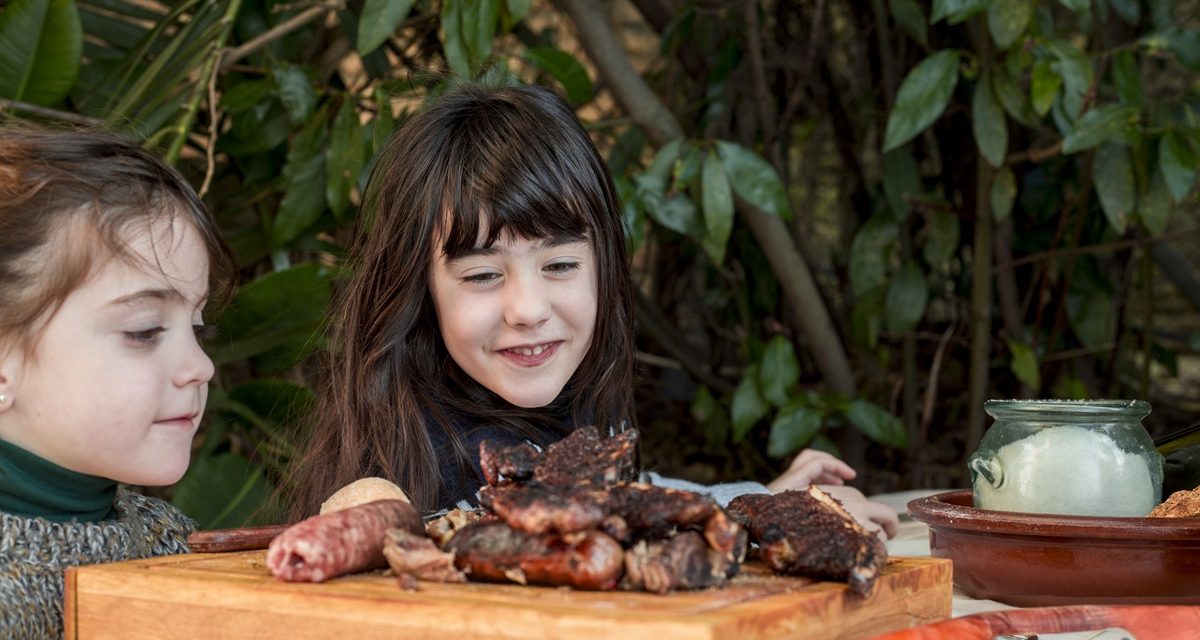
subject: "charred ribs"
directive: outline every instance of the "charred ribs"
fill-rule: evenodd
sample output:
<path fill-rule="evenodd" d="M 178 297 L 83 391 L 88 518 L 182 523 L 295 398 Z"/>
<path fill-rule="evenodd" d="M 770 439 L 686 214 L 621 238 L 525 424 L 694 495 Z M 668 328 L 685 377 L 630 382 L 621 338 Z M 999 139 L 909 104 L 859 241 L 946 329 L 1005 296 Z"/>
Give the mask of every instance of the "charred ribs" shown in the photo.
<path fill-rule="evenodd" d="M 788 491 L 775 495 L 752 494 L 736 497 L 728 506 L 729 514 L 749 529 L 751 541 L 758 545 L 760 556 L 774 572 L 846 580 L 853 592 L 865 596 L 872 590 L 876 578 L 887 562 L 887 550 L 878 536 L 865 530 L 843 507 L 839 502 L 813 485 L 806 490 Z"/>

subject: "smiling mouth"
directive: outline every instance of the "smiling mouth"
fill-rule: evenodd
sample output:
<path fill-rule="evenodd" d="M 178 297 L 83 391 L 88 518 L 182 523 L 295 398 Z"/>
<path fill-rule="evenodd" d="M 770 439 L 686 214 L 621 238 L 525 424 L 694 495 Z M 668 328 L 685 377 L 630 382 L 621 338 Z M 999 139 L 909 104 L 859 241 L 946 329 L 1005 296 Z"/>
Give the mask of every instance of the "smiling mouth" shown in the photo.
<path fill-rule="evenodd" d="M 556 352 L 562 341 L 556 341 L 536 345 L 507 348 L 500 351 L 503 356 L 521 366 L 531 367 L 539 365 L 551 358 Z"/>

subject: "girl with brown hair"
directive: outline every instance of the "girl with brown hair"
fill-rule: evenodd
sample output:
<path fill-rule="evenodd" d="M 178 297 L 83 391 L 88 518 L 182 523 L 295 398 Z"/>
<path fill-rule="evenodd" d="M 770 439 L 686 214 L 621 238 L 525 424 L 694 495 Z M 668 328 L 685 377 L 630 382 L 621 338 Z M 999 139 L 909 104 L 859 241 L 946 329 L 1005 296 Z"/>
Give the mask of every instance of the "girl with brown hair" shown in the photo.
<path fill-rule="evenodd" d="M 553 92 L 537 86 L 484 87 L 463 85 L 435 99 L 393 136 L 369 179 L 350 264 L 353 273 L 338 300 L 330 326 L 329 381 L 319 401 L 310 441 L 292 476 L 293 518 L 309 515 L 335 490 L 365 476 L 380 476 L 396 482 L 423 512 L 472 501 L 480 485 L 479 442 L 551 444 L 579 426 L 594 425 L 607 432 L 633 428 L 634 340 L 632 285 L 620 208 L 608 168 L 568 104 Z M 792 485 L 854 472 L 831 456 L 810 456 L 787 477 Z"/>

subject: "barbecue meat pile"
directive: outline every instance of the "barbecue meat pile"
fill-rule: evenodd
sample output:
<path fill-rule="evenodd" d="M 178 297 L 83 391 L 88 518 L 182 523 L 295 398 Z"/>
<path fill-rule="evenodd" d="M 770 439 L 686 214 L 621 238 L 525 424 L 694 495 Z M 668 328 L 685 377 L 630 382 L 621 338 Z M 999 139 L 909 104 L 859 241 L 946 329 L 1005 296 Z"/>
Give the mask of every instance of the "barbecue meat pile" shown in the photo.
<path fill-rule="evenodd" d="M 868 594 L 878 572 L 886 562 L 886 552 L 879 539 L 863 530 L 836 500 L 817 490 L 770 495 L 745 495 L 734 500 L 728 512 L 706 495 L 635 482 L 637 433 L 630 431 L 602 440 L 595 429 L 588 426 L 539 452 L 533 445 L 499 446 L 486 441 L 480 446 L 481 465 L 488 484 L 480 490 L 481 510 L 454 510 L 427 524 L 428 540 L 402 534 L 388 534 L 384 554 L 403 585 L 412 587 L 417 579 L 439 581 L 473 580 L 566 586 L 588 590 L 627 589 L 658 593 L 720 586 L 736 576 L 752 541 L 758 544 L 765 562 L 777 572 L 847 580 L 858 595 Z"/>
<path fill-rule="evenodd" d="M 887 552 L 882 540 L 859 525 L 838 501 L 813 485 L 806 490 L 788 491 L 774 495 L 752 494 L 740 496 L 731 501 L 728 508 L 730 515 L 747 526 L 764 562 L 775 572 L 846 580 L 854 593 L 865 596 L 872 590 L 876 577 L 887 562 Z"/>

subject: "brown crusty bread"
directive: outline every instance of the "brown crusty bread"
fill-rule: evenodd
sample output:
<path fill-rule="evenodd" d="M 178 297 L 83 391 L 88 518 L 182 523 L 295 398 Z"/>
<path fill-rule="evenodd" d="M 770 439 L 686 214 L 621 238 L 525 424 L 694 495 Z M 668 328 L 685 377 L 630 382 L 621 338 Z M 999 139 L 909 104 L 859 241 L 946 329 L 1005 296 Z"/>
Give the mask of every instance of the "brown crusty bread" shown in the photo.
<path fill-rule="evenodd" d="M 1195 489 L 1175 492 L 1166 500 L 1154 508 L 1150 513 L 1149 517 L 1200 517 L 1200 486 Z"/>

